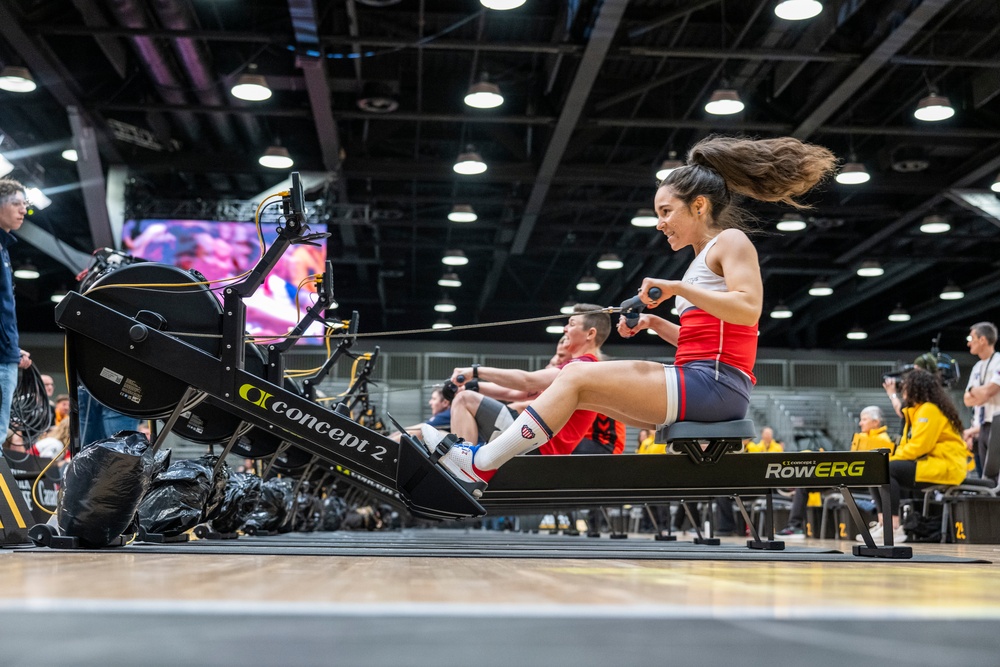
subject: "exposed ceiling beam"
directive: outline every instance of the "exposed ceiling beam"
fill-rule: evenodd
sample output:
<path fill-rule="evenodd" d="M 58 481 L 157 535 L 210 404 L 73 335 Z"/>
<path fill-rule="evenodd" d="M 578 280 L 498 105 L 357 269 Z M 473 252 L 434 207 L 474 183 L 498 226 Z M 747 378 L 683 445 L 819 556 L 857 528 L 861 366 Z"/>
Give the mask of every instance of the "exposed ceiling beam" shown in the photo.
<path fill-rule="evenodd" d="M 94 130 L 80 114 L 76 107 L 70 106 L 67 110 L 69 121 L 74 137 L 73 143 L 78 152 L 77 169 L 80 180 L 84 203 L 94 248 L 108 247 L 113 248 L 117 247 L 110 223 L 106 200 L 106 184 Z"/>
<path fill-rule="evenodd" d="M 792 131 L 792 136 L 801 139 L 808 138 L 885 66 L 934 16 L 948 5 L 952 0 L 923 0 L 861 63 L 836 89 L 826 96 L 823 102 Z"/>

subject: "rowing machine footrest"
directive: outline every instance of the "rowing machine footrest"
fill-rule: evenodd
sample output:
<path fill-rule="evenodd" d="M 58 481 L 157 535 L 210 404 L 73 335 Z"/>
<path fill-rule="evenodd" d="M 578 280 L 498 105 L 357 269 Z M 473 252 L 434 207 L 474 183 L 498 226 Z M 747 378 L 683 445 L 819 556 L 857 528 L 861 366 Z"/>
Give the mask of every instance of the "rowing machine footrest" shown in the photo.
<path fill-rule="evenodd" d="M 718 546 L 722 544 L 720 538 L 696 537 L 692 540 L 694 544 L 709 546 Z"/>
<path fill-rule="evenodd" d="M 610 539 L 627 539 L 628 535 L 625 533 L 612 533 L 609 535 Z"/>
<path fill-rule="evenodd" d="M 784 541 L 776 540 L 747 540 L 747 547 L 751 549 L 762 550 L 769 550 L 780 551 L 785 549 L 785 545 Z"/>
<path fill-rule="evenodd" d="M 907 546 L 884 546 L 868 547 L 865 545 L 854 545 L 853 550 L 853 556 L 864 557 L 895 559 L 908 559 L 912 558 L 912 548 Z"/>
<path fill-rule="evenodd" d="M 138 536 L 138 541 L 150 543 L 156 543 L 160 544 L 169 543 L 184 543 L 190 541 L 190 536 L 186 533 L 174 536 L 169 536 L 162 534 L 146 532 L 144 528 L 140 528 Z"/>
<path fill-rule="evenodd" d="M 677 541 L 677 536 L 672 534 L 668 535 L 662 533 L 658 533 L 653 537 L 657 541 Z"/>
<path fill-rule="evenodd" d="M 453 446 L 459 442 L 459 438 L 455 435 L 449 432 L 436 446 L 433 452 L 431 452 L 430 457 L 435 463 L 449 452 Z"/>

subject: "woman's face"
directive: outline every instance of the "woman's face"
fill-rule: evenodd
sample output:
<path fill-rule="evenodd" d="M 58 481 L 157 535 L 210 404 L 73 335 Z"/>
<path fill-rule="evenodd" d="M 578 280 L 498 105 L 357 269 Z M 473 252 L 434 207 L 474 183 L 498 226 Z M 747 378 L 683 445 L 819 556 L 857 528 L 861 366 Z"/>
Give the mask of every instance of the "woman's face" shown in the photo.
<path fill-rule="evenodd" d="M 677 251 L 704 238 L 705 232 L 705 217 L 707 213 L 703 197 L 697 197 L 690 207 L 675 196 L 670 187 L 662 187 L 657 190 L 654 200 L 654 207 L 658 218 L 657 229 L 666 236 L 672 250 Z"/>

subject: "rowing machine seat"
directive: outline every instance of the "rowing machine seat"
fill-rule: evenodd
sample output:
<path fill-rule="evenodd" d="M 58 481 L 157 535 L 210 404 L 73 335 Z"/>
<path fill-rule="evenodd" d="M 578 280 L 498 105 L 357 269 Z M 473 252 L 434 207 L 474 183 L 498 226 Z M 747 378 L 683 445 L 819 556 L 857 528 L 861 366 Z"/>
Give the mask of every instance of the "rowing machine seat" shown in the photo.
<path fill-rule="evenodd" d="M 721 439 L 732 440 L 738 440 L 742 443 L 743 439 L 752 438 L 756 435 L 753 421 L 749 419 L 721 422 L 694 422 L 682 421 L 674 423 L 658 430 L 656 441 L 668 444 L 676 440 L 717 440 Z"/>
<path fill-rule="evenodd" d="M 699 422 L 679 421 L 657 430 L 655 442 L 668 444 L 670 451 L 687 454 L 695 463 L 709 463 L 717 461 L 722 455 L 729 451 L 739 451 L 743 445 L 743 440 L 755 438 L 755 429 L 752 419 L 743 419 L 724 422 Z"/>

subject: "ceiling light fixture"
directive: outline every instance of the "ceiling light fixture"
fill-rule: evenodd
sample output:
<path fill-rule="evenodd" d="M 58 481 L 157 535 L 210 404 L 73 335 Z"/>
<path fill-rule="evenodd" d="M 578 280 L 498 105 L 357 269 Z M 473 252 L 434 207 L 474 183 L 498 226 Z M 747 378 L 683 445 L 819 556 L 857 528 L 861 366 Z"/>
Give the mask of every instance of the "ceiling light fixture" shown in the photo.
<path fill-rule="evenodd" d="M 567 300 L 560 309 L 561 314 L 569 315 L 573 314 L 575 307 L 577 302 L 571 300 Z"/>
<path fill-rule="evenodd" d="M 27 263 L 14 270 L 13 274 L 15 278 L 27 280 L 34 280 L 40 277 L 39 271 L 30 263 Z"/>
<path fill-rule="evenodd" d="M 74 148 L 70 148 L 61 152 L 61 157 L 66 160 L 72 162 L 77 162 L 79 158 L 78 152 Z"/>
<path fill-rule="evenodd" d="M 267 148 L 262 156 L 258 160 L 259 164 L 265 167 L 275 169 L 287 169 L 293 166 L 294 162 L 291 157 L 288 149 L 282 146 L 274 145 Z"/>
<path fill-rule="evenodd" d="M 498 107 L 503 104 L 504 100 L 499 88 L 496 84 L 489 82 L 484 74 L 479 82 L 473 84 L 469 89 L 464 101 L 467 106 L 482 109 L 489 109 Z"/>
<path fill-rule="evenodd" d="M 780 221 L 776 225 L 777 230 L 785 232 L 797 232 L 806 229 L 807 224 L 799 214 L 790 213 L 784 215 Z"/>
<path fill-rule="evenodd" d="M 474 175 L 483 173 L 487 170 L 487 166 L 480 155 L 474 149 L 471 145 L 467 147 L 466 152 L 461 153 L 454 164 L 453 169 L 456 173 L 464 175 Z"/>
<path fill-rule="evenodd" d="M 450 272 L 442 275 L 437 284 L 442 287 L 455 288 L 461 287 L 462 283 L 457 273 Z"/>
<path fill-rule="evenodd" d="M 614 253 L 606 253 L 601 255 L 597 263 L 597 268 L 605 270 L 614 270 L 621 269 L 624 265 L 623 261 Z"/>
<path fill-rule="evenodd" d="M 0 72 L 0 89 L 10 92 L 19 93 L 26 93 L 34 91 L 37 87 L 30 72 L 27 68 L 14 66 L 6 66 Z"/>
<path fill-rule="evenodd" d="M 43 210 L 52 204 L 51 199 L 47 196 L 37 187 L 30 187 L 25 189 L 25 196 L 30 206 L 36 210 Z"/>
<path fill-rule="evenodd" d="M 959 287 L 953 282 L 949 282 L 942 292 L 939 294 L 941 300 L 959 300 L 964 298 L 965 294 L 960 287 Z"/>
<path fill-rule="evenodd" d="M 928 234 L 938 234 L 950 231 L 951 225 L 945 217 L 938 215 L 929 215 L 924 218 L 919 228 L 921 232 Z"/>
<path fill-rule="evenodd" d="M 457 306 L 451 299 L 444 295 L 434 306 L 434 311 L 441 313 L 451 313 L 457 311 Z"/>
<path fill-rule="evenodd" d="M 1000 175 L 999 173 L 994 182 L 991 184 L 990 188 L 993 192 L 1000 193 Z"/>
<path fill-rule="evenodd" d="M 458 223 L 468 223 L 475 222 L 478 218 L 478 217 L 471 205 L 463 204 L 458 204 L 453 206 L 452 210 L 448 215 L 448 220 Z"/>
<path fill-rule="evenodd" d="M 896 308 L 888 314 L 888 320 L 892 322 L 906 322 L 910 321 L 911 317 L 907 310 L 902 307 L 901 304 L 897 304 Z"/>
<path fill-rule="evenodd" d="M 870 180 L 870 175 L 863 164 L 858 162 L 847 162 L 835 178 L 838 183 L 848 185 L 855 185 L 864 183 Z"/>
<path fill-rule="evenodd" d="M 921 121 L 930 122 L 935 122 L 945 120 L 954 116 L 955 111 L 947 97 L 938 95 L 936 91 L 932 91 L 929 95 L 919 100 L 918 105 L 914 113 L 914 117 Z"/>
<path fill-rule="evenodd" d="M 866 331 L 859 326 L 854 326 L 851 330 L 847 332 L 846 337 L 850 340 L 863 340 L 867 339 L 868 335 Z"/>
<path fill-rule="evenodd" d="M 808 292 L 811 296 L 829 296 L 833 294 L 833 290 L 830 284 L 824 280 L 818 280 L 813 283 Z"/>
<path fill-rule="evenodd" d="M 730 115 L 738 113 L 744 110 L 745 106 L 736 90 L 728 89 L 717 89 L 711 96 L 704 108 L 706 112 L 715 115 Z"/>
<path fill-rule="evenodd" d="M 656 214 L 652 209 L 640 209 L 631 220 L 631 225 L 638 227 L 654 227 L 657 225 L 658 221 Z"/>
<path fill-rule="evenodd" d="M 500 11 L 514 9 L 524 4 L 525 0 L 480 0 L 481 4 L 486 8 Z"/>
<path fill-rule="evenodd" d="M 449 266 L 462 266 L 466 265 L 470 262 L 462 250 L 454 249 L 446 250 L 446 251 L 442 259 L 442 263 Z"/>
<path fill-rule="evenodd" d="M 676 159 L 669 159 L 664 161 L 655 175 L 657 181 L 661 181 L 667 177 L 671 173 L 678 168 L 683 167 L 683 162 Z"/>
<path fill-rule="evenodd" d="M 576 289 L 580 291 L 591 292 L 597 291 L 601 289 L 600 285 L 593 276 L 585 276 L 576 284 Z"/>
<path fill-rule="evenodd" d="M 236 84 L 233 85 L 230 91 L 233 96 L 239 99 L 247 101 L 263 101 L 269 99 L 272 95 L 272 91 L 268 86 L 265 78 L 259 74 L 249 73 L 243 73 L 237 80 Z"/>
<path fill-rule="evenodd" d="M 14 166 L 7 158 L 0 154 L 0 177 L 4 176 L 8 174 L 14 170 Z"/>
<path fill-rule="evenodd" d="M 61 289 L 54 292 L 50 297 L 50 301 L 57 304 L 61 302 L 67 295 L 67 290 Z"/>
<path fill-rule="evenodd" d="M 814 17 L 821 13 L 823 9 L 822 3 L 816 0 L 783 0 L 775 6 L 774 12 L 780 19 L 796 21 L 809 19 Z"/>
<path fill-rule="evenodd" d="M 874 260 L 864 260 L 857 270 L 857 275 L 861 277 L 878 277 L 884 275 L 884 270 L 878 261 Z"/>
<path fill-rule="evenodd" d="M 565 326 L 562 322 L 554 321 L 547 325 L 545 331 L 550 334 L 561 334 L 565 333 Z"/>
<path fill-rule="evenodd" d="M 787 319 L 792 317 L 793 313 L 781 300 L 770 313 L 770 317 L 774 319 Z"/>
<path fill-rule="evenodd" d="M 438 330 L 450 329 L 453 326 L 447 318 L 441 317 L 437 321 L 433 323 L 432 328 Z"/>
<path fill-rule="evenodd" d="M 385 114 L 393 112 L 399 108 L 399 103 L 395 96 L 395 92 L 391 84 L 381 81 L 368 81 L 363 84 L 361 93 L 356 100 L 357 107 L 364 112 L 376 114 Z"/>

